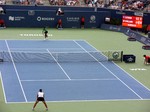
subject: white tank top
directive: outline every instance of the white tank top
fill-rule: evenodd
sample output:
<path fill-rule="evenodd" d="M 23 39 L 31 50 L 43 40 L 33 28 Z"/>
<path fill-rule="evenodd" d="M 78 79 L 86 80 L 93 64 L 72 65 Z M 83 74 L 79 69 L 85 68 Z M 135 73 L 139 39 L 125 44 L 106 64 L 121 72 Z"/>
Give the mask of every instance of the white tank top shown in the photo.
<path fill-rule="evenodd" d="M 38 92 L 38 97 L 44 97 L 44 93 L 42 92 Z"/>

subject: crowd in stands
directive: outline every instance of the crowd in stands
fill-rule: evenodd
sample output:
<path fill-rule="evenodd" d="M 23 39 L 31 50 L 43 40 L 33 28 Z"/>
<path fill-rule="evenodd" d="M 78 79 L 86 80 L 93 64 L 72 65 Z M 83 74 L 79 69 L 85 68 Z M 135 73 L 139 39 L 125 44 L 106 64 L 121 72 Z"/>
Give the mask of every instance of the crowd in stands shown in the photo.
<path fill-rule="evenodd" d="M 6 1 L 4 0 L 0 0 L 0 5 L 6 4 Z"/>
<path fill-rule="evenodd" d="M 63 6 L 65 5 L 70 6 L 81 6 L 80 1 L 78 0 L 49 0 L 50 5 Z"/>
<path fill-rule="evenodd" d="M 150 13 L 150 4 L 143 10 Z"/>
<path fill-rule="evenodd" d="M 85 2 L 86 6 L 91 7 L 101 7 L 101 8 L 105 7 L 114 9 L 129 10 L 143 10 L 148 7 L 149 3 L 150 5 L 150 0 L 85 0 Z"/>
<path fill-rule="evenodd" d="M 136 10 L 141 11 L 145 9 L 143 8 L 145 8 L 150 4 L 150 0 L 118 0 L 118 1 L 110 5 L 110 8 L 116 9 L 129 10 Z"/>
<path fill-rule="evenodd" d="M 13 2 L 13 4 L 31 5 L 42 5 L 46 4 L 43 2 L 47 1 L 49 5 L 62 6 L 66 5 L 69 6 L 79 6 L 90 7 L 107 8 L 123 10 L 137 10 L 141 11 L 143 10 L 149 12 L 150 12 L 150 0 L 9 0 Z M 0 4 L 7 4 L 5 0 L 0 0 Z"/>

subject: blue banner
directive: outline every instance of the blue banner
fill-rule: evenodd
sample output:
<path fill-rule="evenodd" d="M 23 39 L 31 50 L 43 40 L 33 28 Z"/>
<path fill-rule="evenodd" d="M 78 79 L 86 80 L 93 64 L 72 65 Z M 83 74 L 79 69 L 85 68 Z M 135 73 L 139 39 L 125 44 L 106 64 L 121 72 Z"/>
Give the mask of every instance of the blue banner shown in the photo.
<path fill-rule="evenodd" d="M 146 45 L 150 46 L 150 38 L 148 38 L 142 35 L 137 32 L 132 30 L 129 28 L 124 27 L 120 26 L 113 25 L 107 24 L 102 24 L 101 27 L 102 29 L 107 30 L 115 31 L 124 33 L 126 35 L 129 37 L 135 38 L 136 40 Z"/>
<path fill-rule="evenodd" d="M 64 11 L 64 14 L 62 15 L 56 15 L 56 11 L 54 10 L 40 10 L 22 9 L 6 9 L 6 11 L 7 13 L 2 17 L 4 20 L 7 27 L 43 27 L 48 26 L 46 27 L 56 28 L 59 19 L 63 20 L 62 21 L 62 26 L 65 28 L 80 28 L 81 21 L 81 17 L 84 17 L 85 19 L 85 28 L 99 28 L 102 23 L 104 23 L 105 18 L 106 16 L 109 17 L 110 15 L 110 13 L 109 12 L 101 11 L 97 12 L 81 11 L 80 12 L 76 11 Z M 99 16 L 100 15 L 102 16 Z"/>
<path fill-rule="evenodd" d="M 123 33 L 129 37 L 135 38 L 136 40 L 148 46 L 150 46 L 150 38 L 148 38 L 130 29 L 127 29 L 126 32 Z"/>

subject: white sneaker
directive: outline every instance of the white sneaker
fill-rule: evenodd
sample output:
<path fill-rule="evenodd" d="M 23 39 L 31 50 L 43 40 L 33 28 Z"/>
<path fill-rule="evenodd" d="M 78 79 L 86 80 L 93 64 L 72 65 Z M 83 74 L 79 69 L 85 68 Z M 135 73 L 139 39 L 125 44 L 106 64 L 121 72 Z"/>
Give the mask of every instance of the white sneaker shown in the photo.
<path fill-rule="evenodd" d="M 34 111 L 34 108 L 32 108 L 32 111 Z"/>
<path fill-rule="evenodd" d="M 48 108 L 46 108 L 46 111 L 48 111 Z"/>

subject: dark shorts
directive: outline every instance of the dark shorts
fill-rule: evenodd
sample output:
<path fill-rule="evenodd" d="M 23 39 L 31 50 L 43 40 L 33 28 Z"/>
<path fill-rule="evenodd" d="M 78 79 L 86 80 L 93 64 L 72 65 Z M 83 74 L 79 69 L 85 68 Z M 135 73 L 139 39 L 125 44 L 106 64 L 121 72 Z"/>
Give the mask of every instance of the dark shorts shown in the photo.
<path fill-rule="evenodd" d="M 147 62 L 150 63 L 150 58 L 148 58 Z"/>
<path fill-rule="evenodd" d="M 84 22 L 81 21 L 81 25 L 84 25 Z"/>
<path fill-rule="evenodd" d="M 46 100 L 42 97 L 38 97 L 37 100 L 40 101 L 44 101 Z"/>
<path fill-rule="evenodd" d="M 45 31 L 45 34 L 49 33 L 47 32 L 49 31 Z"/>

